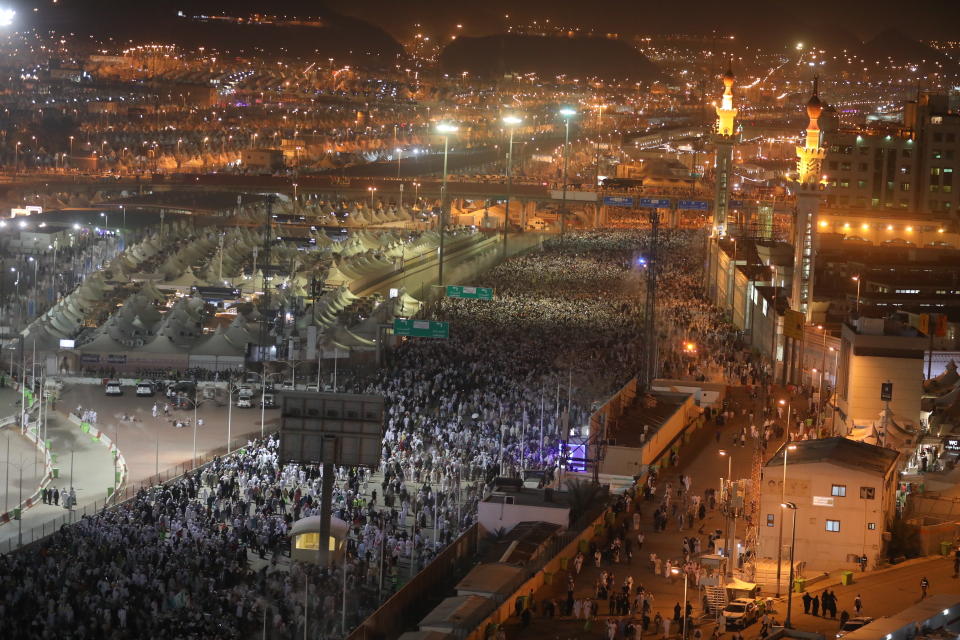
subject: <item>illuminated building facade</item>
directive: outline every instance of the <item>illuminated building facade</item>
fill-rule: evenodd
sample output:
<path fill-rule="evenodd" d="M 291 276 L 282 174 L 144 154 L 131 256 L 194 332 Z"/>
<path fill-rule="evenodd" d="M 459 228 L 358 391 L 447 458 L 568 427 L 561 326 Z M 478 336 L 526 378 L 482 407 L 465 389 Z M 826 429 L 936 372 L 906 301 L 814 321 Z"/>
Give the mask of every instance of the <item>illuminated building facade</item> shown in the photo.
<path fill-rule="evenodd" d="M 960 203 L 957 190 L 960 184 L 955 177 L 960 170 L 960 114 L 949 112 L 948 97 L 943 95 L 921 95 L 919 99 L 905 104 L 903 123 L 856 130 L 842 130 L 823 136 L 827 153 L 823 168 L 826 179 L 825 206 L 830 207 L 852 207 L 860 209 L 899 209 L 917 213 L 948 214 L 957 210 Z"/>

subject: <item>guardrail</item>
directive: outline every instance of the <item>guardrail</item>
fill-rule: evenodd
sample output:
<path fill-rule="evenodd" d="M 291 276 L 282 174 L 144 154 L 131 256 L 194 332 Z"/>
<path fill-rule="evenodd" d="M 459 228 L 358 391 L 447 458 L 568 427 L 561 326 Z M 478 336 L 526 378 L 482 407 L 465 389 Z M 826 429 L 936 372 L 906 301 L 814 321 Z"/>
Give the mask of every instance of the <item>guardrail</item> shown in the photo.
<path fill-rule="evenodd" d="M 14 507 L 12 511 L 0 513 L 0 525 L 5 524 L 15 519 L 18 514 L 22 518 L 23 511 L 33 506 L 40 499 L 42 491 L 51 480 L 53 467 L 51 454 L 46 443 L 41 443 L 40 438 L 38 421 L 34 422 L 31 430 L 30 425 L 30 414 L 38 408 L 38 403 L 31 393 L 31 403 L 26 412 L 27 422 L 26 428 L 21 428 L 21 434 L 33 443 L 34 447 L 42 451 L 44 456 L 44 468 L 45 472 L 35 492 L 31 494 Z M 6 428 L 12 424 L 19 424 L 19 409 L 17 414 L 4 418 L 0 423 L 0 428 Z M 21 384 L 14 380 L 12 385 L 17 391 L 21 390 Z"/>

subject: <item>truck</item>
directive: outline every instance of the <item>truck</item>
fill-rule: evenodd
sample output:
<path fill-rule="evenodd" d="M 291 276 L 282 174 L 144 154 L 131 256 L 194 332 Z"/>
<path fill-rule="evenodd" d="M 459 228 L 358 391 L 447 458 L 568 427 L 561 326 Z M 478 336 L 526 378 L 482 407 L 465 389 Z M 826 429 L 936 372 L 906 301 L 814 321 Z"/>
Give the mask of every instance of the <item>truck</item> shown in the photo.
<path fill-rule="evenodd" d="M 237 396 L 236 407 L 241 408 L 254 408 L 254 402 L 253 397 L 254 393 L 252 388 L 244 386 L 238 389 Z"/>

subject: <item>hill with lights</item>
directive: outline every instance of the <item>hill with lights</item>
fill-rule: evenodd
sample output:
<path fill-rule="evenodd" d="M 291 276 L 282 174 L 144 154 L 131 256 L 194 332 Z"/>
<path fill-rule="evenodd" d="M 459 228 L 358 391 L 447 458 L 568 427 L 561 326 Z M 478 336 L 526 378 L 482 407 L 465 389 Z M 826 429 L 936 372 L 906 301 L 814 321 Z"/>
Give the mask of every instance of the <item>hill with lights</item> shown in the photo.
<path fill-rule="evenodd" d="M 594 37 L 558 37 L 512 34 L 501 34 L 491 36 L 459 38 L 445 47 L 440 58 L 441 69 L 446 73 L 468 73 L 472 75 L 489 78 L 512 74 L 518 75 L 535 74 L 541 77 L 552 77 L 563 74 L 569 77 L 597 77 L 609 79 L 629 79 L 635 81 L 653 81 L 661 76 L 657 66 L 629 44 L 620 40 Z"/>

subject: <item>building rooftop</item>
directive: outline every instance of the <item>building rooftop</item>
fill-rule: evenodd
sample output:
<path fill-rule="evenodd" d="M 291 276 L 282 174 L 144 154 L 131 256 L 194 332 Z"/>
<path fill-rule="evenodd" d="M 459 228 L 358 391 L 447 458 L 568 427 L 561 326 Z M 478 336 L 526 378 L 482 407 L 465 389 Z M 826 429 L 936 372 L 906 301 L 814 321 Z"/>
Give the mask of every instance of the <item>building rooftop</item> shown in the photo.
<path fill-rule="evenodd" d="M 420 621 L 419 626 L 421 631 L 434 630 L 448 632 L 463 630 L 469 631 L 477 627 L 496 605 L 494 601 L 483 597 L 471 595 L 450 597 L 445 599 L 425 617 Z"/>
<path fill-rule="evenodd" d="M 639 396 L 618 421 L 619 428 L 610 434 L 611 445 L 629 447 L 641 447 L 648 441 L 644 439 L 643 426 L 649 425 L 647 437 L 652 437 L 683 405 L 691 394 L 682 392 L 654 391 Z M 655 404 L 648 403 L 644 404 L 643 400 L 646 396 L 650 396 L 655 400 Z"/>
<path fill-rule="evenodd" d="M 822 439 L 794 441 L 797 449 L 789 453 L 787 465 L 826 462 L 875 473 L 884 474 L 896 461 L 899 455 L 897 451 L 840 437 Z M 782 467 L 784 463 L 783 458 L 783 445 L 766 464 L 767 467 Z"/>
<path fill-rule="evenodd" d="M 563 527 L 557 524 L 539 521 L 526 521 L 519 523 L 505 536 L 499 540 L 494 541 L 481 560 L 486 563 L 498 563 L 517 566 L 524 566 L 537 557 L 546 544 L 556 536 Z"/>

